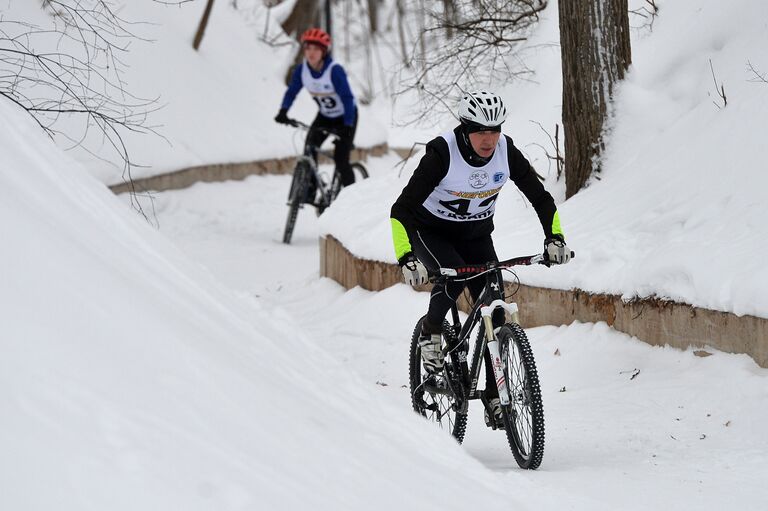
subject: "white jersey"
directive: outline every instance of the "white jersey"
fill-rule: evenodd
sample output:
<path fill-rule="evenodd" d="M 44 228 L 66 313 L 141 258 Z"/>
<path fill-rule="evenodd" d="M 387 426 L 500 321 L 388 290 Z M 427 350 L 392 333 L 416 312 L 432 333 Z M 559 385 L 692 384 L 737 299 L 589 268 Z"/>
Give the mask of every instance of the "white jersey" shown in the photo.
<path fill-rule="evenodd" d="M 331 79 L 331 73 L 333 68 L 338 64 L 334 61 L 326 68 L 319 78 L 314 78 L 310 71 L 309 65 L 305 60 L 303 63 L 301 78 L 303 87 L 310 93 L 315 101 L 318 105 L 321 115 L 331 118 L 336 118 L 344 115 L 344 106 L 340 97 L 337 93 Z"/>
<path fill-rule="evenodd" d="M 468 164 L 461 155 L 457 143 L 455 133 L 451 131 L 440 136 L 448 143 L 450 160 L 447 173 L 422 204 L 430 213 L 439 218 L 452 221 L 473 221 L 489 218 L 494 214 L 496 200 L 499 192 L 510 176 L 506 137 L 501 135 L 491 160 L 483 167 L 474 167 Z"/>

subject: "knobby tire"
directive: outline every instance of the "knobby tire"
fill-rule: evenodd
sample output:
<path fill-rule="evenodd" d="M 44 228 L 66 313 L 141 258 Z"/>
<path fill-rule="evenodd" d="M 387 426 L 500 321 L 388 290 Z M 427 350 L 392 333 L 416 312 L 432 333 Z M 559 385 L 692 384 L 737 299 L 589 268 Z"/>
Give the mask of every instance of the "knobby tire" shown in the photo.
<path fill-rule="evenodd" d="M 425 371 L 423 367 L 418 341 L 421 331 L 422 318 L 417 323 L 412 335 L 409 360 L 409 377 L 411 398 L 414 411 L 448 431 L 460 444 L 463 440 L 466 430 L 467 414 L 459 412 L 455 398 L 447 395 L 430 393 L 424 390 L 423 386 Z M 437 375 L 452 381 L 451 387 L 457 392 L 464 392 L 458 383 L 456 369 L 458 363 L 451 360 L 451 354 L 446 356 L 444 370 Z M 444 336 L 450 331 L 447 321 L 444 325 Z M 444 343 L 450 341 L 444 337 Z"/>
<path fill-rule="evenodd" d="M 294 170 L 292 182 L 290 187 L 288 204 L 289 208 L 283 236 L 283 243 L 290 244 L 298 213 L 298 212 L 305 200 L 307 189 L 310 169 L 305 161 L 299 160 Z"/>
<path fill-rule="evenodd" d="M 502 361 L 510 393 L 511 403 L 501 408 L 508 442 L 517 463 L 521 468 L 534 470 L 539 467 L 543 459 L 545 435 L 543 407 L 539 379 L 532 351 L 525 332 L 518 324 L 508 323 L 499 329 L 498 336 Z"/>

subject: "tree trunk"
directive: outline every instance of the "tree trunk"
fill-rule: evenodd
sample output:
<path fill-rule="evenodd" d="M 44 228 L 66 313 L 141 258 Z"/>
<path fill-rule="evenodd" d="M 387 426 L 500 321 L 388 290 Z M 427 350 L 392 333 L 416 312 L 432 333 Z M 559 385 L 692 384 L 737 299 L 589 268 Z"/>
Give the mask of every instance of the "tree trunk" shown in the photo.
<path fill-rule="evenodd" d="M 290 14 L 282 24 L 283 30 L 289 35 L 295 34 L 299 35 L 307 29 L 313 26 L 317 26 L 319 21 L 319 0 L 298 0 Z"/>
<path fill-rule="evenodd" d="M 289 35 L 295 35 L 297 39 L 305 30 L 311 27 L 319 25 L 319 0 L 298 0 L 290 14 L 282 24 L 282 29 Z M 287 71 L 284 80 L 287 85 L 290 80 L 291 73 L 295 65 L 302 61 L 303 55 L 303 51 L 299 49 Z"/>
<path fill-rule="evenodd" d="M 403 5 L 403 0 L 396 0 L 396 4 L 398 32 L 398 36 L 400 44 L 401 56 L 403 65 L 407 68 L 410 68 L 410 60 L 408 55 L 404 29 L 405 19 L 405 11 Z"/>
<path fill-rule="evenodd" d="M 559 6 L 563 83 L 563 119 L 565 142 L 566 197 L 571 197 L 582 188 L 593 171 L 599 172 L 601 155 L 604 148 L 602 137 L 604 124 L 616 83 L 624 77 L 631 61 L 627 0 L 559 0 Z"/>
<path fill-rule="evenodd" d="M 454 0 L 443 0 L 444 17 L 446 24 L 446 37 L 449 39 L 453 38 L 453 27 L 457 22 L 456 13 L 456 9 L 454 4 Z"/>
<path fill-rule="evenodd" d="M 193 48 L 197 51 L 199 48 L 203 38 L 205 30 L 207 26 L 214 0 L 208 0 L 202 17 L 197 30 L 193 43 Z"/>
<path fill-rule="evenodd" d="M 368 0 L 367 4 L 368 6 L 368 14 L 371 33 L 378 33 L 378 8 L 379 0 Z"/>

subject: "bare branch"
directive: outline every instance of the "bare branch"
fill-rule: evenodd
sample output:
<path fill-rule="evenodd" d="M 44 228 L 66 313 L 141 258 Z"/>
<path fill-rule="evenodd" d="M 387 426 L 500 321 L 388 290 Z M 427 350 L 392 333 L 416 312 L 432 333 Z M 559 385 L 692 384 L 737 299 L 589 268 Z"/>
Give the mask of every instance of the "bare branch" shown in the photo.
<path fill-rule="evenodd" d="M 768 74 L 759 72 L 752 64 L 751 62 L 747 61 L 748 69 L 753 75 L 753 78 L 748 81 L 753 82 L 757 82 L 768 83 Z"/>
<path fill-rule="evenodd" d="M 709 62 L 712 74 L 714 85 L 719 97 L 722 99 L 723 103 L 722 107 L 713 101 L 713 104 L 719 108 L 717 109 L 724 108 L 727 104 L 727 99 L 724 90 L 724 86 L 722 83 L 718 85 L 713 66 L 711 59 L 710 58 Z"/>
<path fill-rule="evenodd" d="M 555 160 L 557 175 L 556 180 L 560 179 L 564 170 L 565 164 L 565 158 L 560 149 L 559 130 L 560 129 L 559 124 L 556 124 L 555 129 L 555 134 L 554 139 L 538 121 L 529 121 L 535 124 L 546 134 L 555 150 L 555 155 L 551 155 L 548 150 L 539 144 L 532 144 L 539 146 L 544 151 L 545 155 L 550 162 Z M 539 179 L 543 181 L 543 178 L 539 175 Z"/>
<path fill-rule="evenodd" d="M 628 11 L 631 14 L 643 18 L 643 23 L 637 27 L 632 28 L 647 28 L 652 31 L 653 24 L 659 12 L 659 8 L 656 4 L 656 0 L 645 0 L 646 5 L 638 9 Z"/>
<path fill-rule="evenodd" d="M 138 166 L 131 159 L 123 138 L 126 133 L 158 133 L 147 123 L 148 115 L 158 109 L 157 99 L 143 99 L 130 94 L 123 80 L 124 64 L 121 59 L 133 41 L 143 40 L 129 29 L 142 23 L 132 23 L 119 17 L 108 0 L 42 0 L 42 8 L 52 16 L 51 28 L 42 28 L 20 20 L 0 20 L 0 95 L 27 111 L 47 135 L 65 140 L 102 160 L 85 144 L 95 136 L 123 161 L 123 180 L 130 181 L 132 167 Z"/>
<path fill-rule="evenodd" d="M 428 20 L 420 37 L 414 44 L 410 57 L 401 70 L 401 78 L 395 98 L 409 92 L 416 92 L 422 106 L 411 117 L 401 120 L 405 124 L 430 122 L 448 112 L 453 112 L 451 107 L 460 96 L 462 89 L 470 89 L 513 78 L 523 78 L 531 73 L 517 54 L 519 50 L 519 44 L 527 39 L 528 31 L 538 20 L 538 15 L 547 5 L 547 0 L 475 0 L 471 2 L 431 2 L 425 5 Z M 422 11 L 412 10 L 414 16 L 423 16 Z M 406 1 L 402 0 L 398 4 L 404 11 Z M 446 41 L 446 33 L 452 35 Z M 423 112 L 431 112 L 428 117 Z"/>

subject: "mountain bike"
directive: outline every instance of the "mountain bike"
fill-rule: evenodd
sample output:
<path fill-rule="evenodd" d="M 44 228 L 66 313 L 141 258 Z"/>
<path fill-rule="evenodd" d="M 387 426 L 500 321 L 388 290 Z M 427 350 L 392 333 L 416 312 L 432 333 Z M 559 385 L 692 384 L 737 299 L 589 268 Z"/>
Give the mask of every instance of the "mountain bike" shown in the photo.
<path fill-rule="evenodd" d="M 423 317 L 417 323 L 411 339 L 409 363 L 409 375 L 412 406 L 416 412 L 445 428 L 461 443 L 465 434 L 469 401 L 480 399 L 490 417 L 494 416 L 487 390 L 477 390 L 484 353 L 489 352 L 502 410 L 503 425 L 511 451 L 518 465 L 525 469 L 537 469 L 541 463 L 544 452 L 544 416 L 539 379 L 533 354 L 527 336 L 519 323 L 517 303 L 506 303 L 501 272 L 517 265 L 549 264 L 542 254 L 477 265 L 471 265 L 455 268 L 442 268 L 430 274 L 430 282 L 446 284 L 450 281 L 463 281 L 485 277 L 485 285 L 462 326 L 456 304 L 451 309 L 453 325 L 444 320 L 443 334 L 445 362 L 442 372 L 430 374 L 423 370 L 419 342 Z M 501 310 L 509 320 L 499 327 L 493 327 L 494 312 Z M 470 366 L 467 361 L 469 353 L 469 337 L 477 327 L 477 333 Z M 490 427 L 497 429 L 494 422 Z"/>
<path fill-rule="evenodd" d="M 306 143 L 303 154 L 298 158 L 293 172 L 293 176 L 289 191 L 287 204 L 289 208 L 283 236 L 283 243 L 290 244 L 299 209 L 302 209 L 304 204 L 310 204 L 316 207 L 317 214 L 319 215 L 335 200 L 341 189 L 341 176 L 336 168 L 330 180 L 325 174 L 318 171 L 318 167 L 313 155 L 323 155 L 333 160 L 332 151 L 325 151 Z M 351 166 L 354 173 L 356 182 L 369 177 L 367 170 L 361 162 L 352 162 Z M 289 119 L 288 124 L 306 131 L 309 130 L 310 126 L 294 119 Z M 326 134 L 334 137 L 333 143 L 338 144 L 338 135 L 330 130 L 321 129 Z M 319 192 L 310 197 L 310 193 L 314 189 Z"/>

